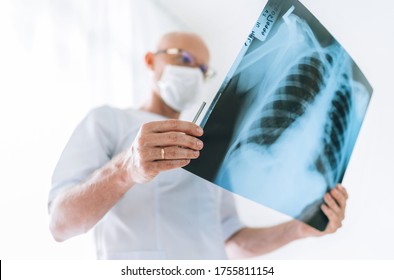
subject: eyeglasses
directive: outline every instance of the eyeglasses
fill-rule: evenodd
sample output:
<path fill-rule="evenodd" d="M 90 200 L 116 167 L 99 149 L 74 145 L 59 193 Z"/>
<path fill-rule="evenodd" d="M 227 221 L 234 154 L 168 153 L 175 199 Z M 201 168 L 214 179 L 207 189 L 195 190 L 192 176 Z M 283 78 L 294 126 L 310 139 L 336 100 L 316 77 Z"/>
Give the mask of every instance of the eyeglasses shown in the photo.
<path fill-rule="evenodd" d="M 159 50 L 154 54 L 166 54 L 174 56 L 175 60 L 174 62 L 178 65 L 183 65 L 191 67 L 197 67 L 201 70 L 203 74 L 205 79 L 209 79 L 215 76 L 216 72 L 211 68 L 207 65 L 203 64 L 199 64 L 197 63 L 195 58 L 188 52 L 184 50 L 177 48 L 168 48 L 170 49 Z"/>

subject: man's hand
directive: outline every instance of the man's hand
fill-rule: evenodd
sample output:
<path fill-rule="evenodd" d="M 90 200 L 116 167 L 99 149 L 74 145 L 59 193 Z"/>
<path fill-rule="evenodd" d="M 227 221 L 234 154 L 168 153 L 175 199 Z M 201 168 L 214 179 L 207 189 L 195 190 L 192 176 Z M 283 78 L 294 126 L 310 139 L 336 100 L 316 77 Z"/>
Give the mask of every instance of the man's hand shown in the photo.
<path fill-rule="evenodd" d="M 275 250 L 295 240 L 313 236 L 323 236 L 323 235 L 336 232 L 341 226 L 345 215 L 346 202 L 348 198 L 347 190 L 339 184 L 335 188 L 325 195 L 324 199 L 326 204 L 321 206 L 322 211 L 327 215 L 329 222 L 324 232 L 321 232 L 297 220 L 294 220 L 274 226 L 265 228 L 243 228 L 230 237 L 226 242 L 226 246 L 227 252 L 230 258 L 241 258 L 258 256 Z"/>
<path fill-rule="evenodd" d="M 177 120 L 165 120 L 145 124 L 141 127 L 129 151 L 126 153 L 125 162 L 130 178 L 135 183 L 144 183 L 150 181 L 162 171 L 183 167 L 190 163 L 190 160 L 198 158 L 203 145 L 202 141 L 196 138 L 203 134 L 203 130 L 197 125 L 193 123 Z"/>
<path fill-rule="evenodd" d="M 317 230 L 303 223 L 296 221 L 298 224 L 298 231 L 301 237 L 318 236 L 322 236 L 327 234 L 334 233 L 342 226 L 342 221 L 344 220 L 345 214 L 346 203 L 348 198 L 348 194 L 345 188 L 340 184 L 339 184 L 329 192 L 325 194 L 324 199 L 325 203 L 321 207 L 322 210 L 328 218 L 329 222 L 326 228 L 323 232 Z"/>

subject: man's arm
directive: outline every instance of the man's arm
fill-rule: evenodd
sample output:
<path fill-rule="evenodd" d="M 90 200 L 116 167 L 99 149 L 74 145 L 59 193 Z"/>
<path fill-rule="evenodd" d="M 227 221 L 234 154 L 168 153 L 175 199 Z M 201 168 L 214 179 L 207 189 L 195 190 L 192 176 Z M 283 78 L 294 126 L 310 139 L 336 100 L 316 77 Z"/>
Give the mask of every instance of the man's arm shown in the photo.
<path fill-rule="evenodd" d="M 202 136 L 202 129 L 193 123 L 175 120 L 162 121 L 149 123 L 142 126 L 130 149 L 120 154 L 96 171 L 85 181 L 58 194 L 52 202 L 49 208 L 50 214 L 50 230 L 56 241 L 63 241 L 74 236 L 87 232 L 114 206 L 125 193 L 136 184 L 148 182 L 163 171 L 185 166 L 193 159 L 197 158 L 203 146 L 202 142 L 195 137 Z"/>
<path fill-rule="evenodd" d="M 329 222 L 325 231 L 321 232 L 299 221 L 295 220 L 271 227 L 265 228 L 243 228 L 230 237 L 226 242 L 226 249 L 230 258 L 249 258 L 265 254 L 275 250 L 293 241 L 307 237 L 320 236 L 336 232 L 342 226 L 348 195 L 346 189 L 340 185 L 338 185 L 324 196 L 325 203 L 320 207 L 328 218 Z"/>
<path fill-rule="evenodd" d="M 126 155 L 123 153 L 112 160 L 103 167 L 95 171 L 89 179 L 58 194 L 51 203 L 49 208 L 50 212 L 50 229 L 52 234 L 56 241 L 63 241 L 69 238 L 86 232 L 94 226 L 134 184 L 123 165 Z"/>

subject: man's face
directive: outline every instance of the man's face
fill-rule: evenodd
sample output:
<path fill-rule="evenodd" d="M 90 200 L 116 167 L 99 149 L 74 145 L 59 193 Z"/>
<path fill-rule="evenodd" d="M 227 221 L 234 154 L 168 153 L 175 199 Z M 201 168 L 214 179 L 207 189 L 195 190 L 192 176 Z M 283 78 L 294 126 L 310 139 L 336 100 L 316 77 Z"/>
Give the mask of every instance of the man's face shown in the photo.
<path fill-rule="evenodd" d="M 152 71 L 153 69 L 156 81 L 160 80 L 162 74 L 165 66 L 169 64 L 172 65 L 200 68 L 204 75 L 207 76 L 209 57 L 209 52 L 204 42 L 197 36 L 186 34 L 172 34 L 163 38 L 158 47 L 157 52 L 153 54 Z"/>

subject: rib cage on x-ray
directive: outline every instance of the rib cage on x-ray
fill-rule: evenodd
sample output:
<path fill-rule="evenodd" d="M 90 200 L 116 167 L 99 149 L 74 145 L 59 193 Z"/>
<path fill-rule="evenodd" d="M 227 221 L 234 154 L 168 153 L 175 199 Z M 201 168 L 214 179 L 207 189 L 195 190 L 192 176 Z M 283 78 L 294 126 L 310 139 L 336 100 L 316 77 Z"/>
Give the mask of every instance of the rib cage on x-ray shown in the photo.
<path fill-rule="evenodd" d="M 341 178 L 343 174 L 339 174 L 342 161 L 342 152 L 346 140 L 345 136 L 349 123 L 349 116 L 352 104 L 351 99 L 351 89 L 349 86 L 349 78 L 347 74 L 342 74 L 342 79 L 343 83 L 341 83 L 340 87 L 335 93 L 331 108 L 332 108 L 329 112 L 329 118 L 324 130 L 323 149 L 316 161 L 316 167 L 319 172 L 324 175 L 328 187 L 332 186 L 337 183 L 337 180 Z"/>
<path fill-rule="evenodd" d="M 340 76 L 343 81 L 340 88 L 335 91 L 328 115 L 328 123 L 325 125 L 323 143 L 323 153 L 319 155 L 315 162 L 316 168 L 325 178 L 328 188 L 332 187 L 335 182 L 338 178 L 338 172 L 341 162 L 341 156 L 345 143 L 345 138 L 351 106 L 351 90 L 349 87 L 349 73 L 333 72 L 333 64 L 341 62 L 332 61 L 336 57 L 328 53 L 318 53 L 316 52 L 311 55 L 303 57 L 291 67 L 288 73 L 279 84 L 275 92 L 270 95 L 265 105 L 261 109 L 260 114 L 252 124 L 247 134 L 239 142 L 236 148 L 246 144 L 256 144 L 267 147 L 274 145 L 284 132 L 288 129 L 298 120 L 302 117 L 309 107 L 313 105 L 317 96 L 323 94 L 329 80 L 333 80 L 333 75 Z M 336 81 L 340 79 L 335 77 Z"/>
<path fill-rule="evenodd" d="M 246 143 L 255 143 L 261 145 L 269 145 L 274 144 L 277 139 L 281 136 L 283 132 L 291 126 L 298 118 L 302 116 L 314 100 L 324 86 L 324 79 L 327 69 L 319 57 L 318 52 L 310 56 L 304 57 L 291 68 L 287 76 L 280 83 L 277 89 L 270 97 L 266 104 L 261 110 L 261 116 L 252 124 L 250 132 L 247 136 Z M 327 55 L 327 61 L 332 61 L 331 57 Z"/>

